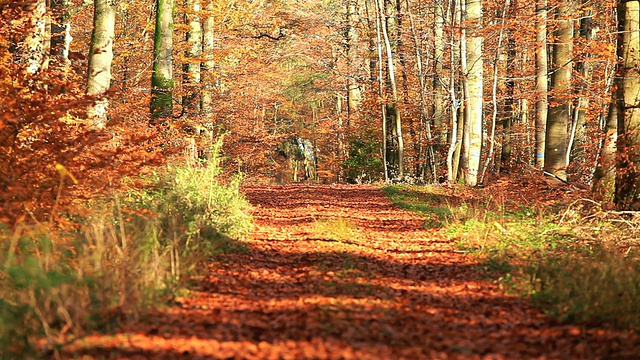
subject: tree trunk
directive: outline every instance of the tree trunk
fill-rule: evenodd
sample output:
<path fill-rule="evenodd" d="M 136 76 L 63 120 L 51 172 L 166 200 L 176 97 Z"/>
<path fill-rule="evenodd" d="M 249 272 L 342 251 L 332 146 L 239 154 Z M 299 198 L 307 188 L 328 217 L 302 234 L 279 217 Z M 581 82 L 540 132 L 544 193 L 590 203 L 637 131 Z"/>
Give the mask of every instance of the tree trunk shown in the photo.
<path fill-rule="evenodd" d="M 479 32 L 482 26 L 482 6 L 481 1 L 475 0 L 466 0 L 466 22 L 468 25 L 468 36 L 466 42 L 466 54 L 467 76 L 465 84 L 465 95 L 466 99 L 465 114 L 465 124 L 463 140 L 464 146 L 465 182 L 468 186 L 475 186 L 478 182 L 478 175 L 480 167 L 482 144 L 483 116 L 483 55 L 482 51 L 483 43 L 483 38 Z"/>
<path fill-rule="evenodd" d="M 444 126 L 446 113 L 445 106 L 446 95 L 445 86 L 446 80 L 444 70 L 444 60 L 446 45 L 444 34 L 445 11 L 444 10 L 444 0 L 436 0 L 434 6 L 435 13 L 434 34 L 433 39 L 434 43 L 433 82 L 434 95 L 433 100 L 433 120 L 435 132 L 437 135 L 439 145 L 443 145 L 447 143 L 448 132 L 446 126 Z"/>
<path fill-rule="evenodd" d="M 395 55 L 394 46 L 392 42 L 392 35 L 397 37 L 395 26 L 396 18 L 389 14 L 385 14 L 384 0 L 378 0 L 380 16 L 386 20 L 382 27 L 382 33 L 384 41 L 384 45 L 387 56 L 387 62 L 388 78 L 392 93 L 392 101 L 386 104 L 386 110 L 387 118 L 392 121 L 392 128 L 394 139 L 393 164 L 396 172 L 395 176 L 401 178 L 404 176 L 404 145 L 402 129 L 401 114 L 397 104 L 399 99 L 395 71 Z M 392 12 L 396 6 L 389 6 Z"/>
<path fill-rule="evenodd" d="M 488 154 L 483 167 L 480 182 L 484 182 L 485 176 L 490 164 L 493 160 L 494 155 L 496 126 L 498 114 L 498 84 L 500 64 L 502 53 L 502 45 L 504 37 L 507 11 L 509 4 L 506 0 L 502 10 L 500 27 L 494 60 L 493 69 L 493 75 L 491 92 L 492 96 L 492 112 L 490 134 Z M 505 145 L 503 142 L 503 152 Z"/>
<path fill-rule="evenodd" d="M 47 33 L 46 28 L 47 22 L 46 18 L 47 14 L 46 0 L 36 0 L 31 15 L 31 25 L 30 30 L 26 37 L 24 44 L 23 55 L 25 62 L 26 70 L 28 74 L 35 74 L 39 71 L 43 64 L 45 59 L 45 43 L 49 41 L 46 38 Z"/>
<path fill-rule="evenodd" d="M 536 6 L 537 18 L 537 22 L 536 26 L 537 30 L 536 35 L 537 46 L 536 51 L 536 91 L 537 99 L 536 106 L 535 131 L 536 135 L 535 154 L 535 166 L 541 170 L 544 166 L 545 144 L 546 129 L 548 109 L 548 103 L 547 99 L 548 93 L 548 64 L 547 41 L 547 0 L 538 0 Z"/>
<path fill-rule="evenodd" d="M 567 165 L 572 158 L 578 159 L 581 163 L 584 159 L 584 147 L 586 140 L 586 120 L 590 101 L 589 96 L 584 94 L 585 92 L 588 94 L 593 76 L 592 71 L 593 66 L 590 60 L 590 54 L 585 53 L 582 60 L 576 66 L 580 76 L 581 84 L 578 90 L 576 105 L 574 111 L 572 127 L 568 146 L 567 147 Z M 589 11 L 587 15 L 583 16 L 580 20 L 580 35 L 587 43 L 592 40 L 594 35 L 593 22 L 593 12 Z"/>
<path fill-rule="evenodd" d="M 357 71 L 358 55 L 357 51 L 358 39 L 356 26 L 358 22 L 357 0 L 347 0 L 347 28 L 345 36 L 346 40 L 347 60 L 348 71 L 347 78 L 347 130 L 349 129 L 351 125 L 353 117 L 359 112 L 360 105 L 362 98 L 360 88 L 356 76 Z M 347 131 L 347 136 L 349 135 Z"/>
<path fill-rule="evenodd" d="M 464 127 L 464 117 L 460 117 L 460 101 L 457 95 L 458 87 L 456 83 L 458 74 L 456 70 L 459 59 L 464 57 L 463 43 L 465 36 L 465 30 L 462 28 L 462 36 L 458 36 L 456 29 L 461 26 L 462 20 L 462 0 L 453 0 L 452 19 L 452 25 L 450 31 L 450 37 L 451 49 L 449 53 L 449 63 L 451 71 L 449 85 L 449 92 L 451 107 L 451 127 L 450 142 L 447 157 L 447 168 L 448 172 L 447 177 L 448 181 L 453 182 L 457 181 L 460 158 L 460 152 L 462 140 L 462 130 Z M 462 67 L 466 67 L 463 61 L 460 60 Z"/>
<path fill-rule="evenodd" d="M 154 42 L 154 58 L 152 78 L 151 100 L 150 107 L 152 118 L 152 124 L 166 121 L 162 120 L 172 116 L 173 106 L 173 90 L 174 86 L 173 69 L 173 56 L 174 4 L 174 0 L 156 0 L 157 7 L 156 18 Z"/>
<path fill-rule="evenodd" d="M 379 92 L 378 94 L 381 99 L 384 98 L 385 93 L 385 89 L 383 75 L 383 44 L 382 38 L 383 18 L 379 4 L 379 0 L 372 0 L 375 2 L 376 26 L 376 38 L 378 61 L 377 59 L 378 69 L 378 76 L 377 76 L 379 88 Z M 389 179 L 389 173 L 387 151 L 388 144 L 387 135 L 387 120 L 386 105 L 381 101 L 381 117 L 382 125 L 381 123 L 382 137 L 382 155 L 384 171 L 384 179 L 386 183 Z"/>
<path fill-rule="evenodd" d="M 213 91 L 215 83 L 214 72 L 213 73 L 215 64 L 214 59 L 215 34 L 214 29 L 215 23 L 213 14 L 214 6 L 213 0 L 203 0 L 206 1 L 205 10 L 206 10 L 202 28 L 203 34 L 202 52 L 205 60 L 201 65 L 201 74 L 203 87 L 201 97 L 201 110 L 202 114 L 209 114 L 213 113 Z"/>
<path fill-rule="evenodd" d="M 572 1 L 561 3 L 557 9 L 557 18 L 558 22 L 552 56 L 554 71 L 551 77 L 552 100 L 550 103 L 546 131 L 544 165 L 545 170 L 563 180 L 567 179 L 566 167 L 567 135 L 567 128 L 571 115 L 571 92 L 573 36 L 573 21 L 572 17 L 574 14 Z"/>
<path fill-rule="evenodd" d="M 51 28 L 51 43 L 50 54 L 61 64 L 57 65 L 65 69 L 70 64 L 69 57 L 69 52 L 71 41 L 71 35 L 70 8 L 69 10 L 70 4 L 69 0 L 53 0 L 51 5 L 53 18 Z"/>
<path fill-rule="evenodd" d="M 619 1 L 618 9 L 619 21 L 619 32 L 623 38 L 618 47 L 618 56 L 621 60 L 618 66 L 616 82 L 616 92 L 618 119 L 617 164 L 615 202 L 622 209 L 635 211 L 640 210 L 640 109 L 638 101 L 638 94 L 640 90 L 640 74 L 639 70 L 640 62 L 637 55 L 640 51 L 640 0 L 632 1 Z"/>
<path fill-rule="evenodd" d="M 593 185 L 592 190 L 598 199 L 609 201 L 613 201 L 614 197 L 616 174 L 616 169 L 615 165 L 616 157 L 617 123 L 618 119 L 615 95 L 609 110 L 604 130 L 605 136 L 602 146 L 601 152 L 593 177 Z"/>
<path fill-rule="evenodd" d="M 202 41 L 202 28 L 200 20 L 200 13 L 201 7 L 200 0 L 187 0 L 187 11 L 185 15 L 185 21 L 188 26 L 188 30 L 186 38 L 187 43 L 186 62 L 184 66 L 185 76 L 185 89 L 186 93 L 183 100 L 183 105 L 188 114 L 193 115 L 199 113 L 201 106 L 201 90 L 200 86 L 201 80 L 201 67 Z"/>
<path fill-rule="evenodd" d="M 91 47 L 89 56 L 87 84 L 87 94 L 96 98 L 94 104 L 90 106 L 87 112 L 88 117 L 93 121 L 93 125 L 97 128 L 103 128 L 107 122 L 107 112 L 109 103 L 106 94 L 110 86 L 111 80 L 111 66 L 113 59 L 113 45 L 115 34 L 115 7 L 110 0 L 94 0 L 94 26 L 91 39 Z"/>

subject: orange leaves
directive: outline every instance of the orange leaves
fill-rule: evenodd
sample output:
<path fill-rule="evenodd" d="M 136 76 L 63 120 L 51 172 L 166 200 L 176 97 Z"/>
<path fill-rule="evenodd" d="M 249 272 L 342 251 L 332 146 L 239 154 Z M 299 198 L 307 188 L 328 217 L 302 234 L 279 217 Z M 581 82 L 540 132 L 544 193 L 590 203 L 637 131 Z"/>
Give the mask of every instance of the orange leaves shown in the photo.
<path fill-rule="evenodd" d="M 176 299 L 178 305 L 147 314 L 148 322 L 128 324 L 115 335 L 82 339 L 68 354 L 102 357 L 191 359 L 196 358 L 293 359 L 485 359 L 555 358 L 625 356 L 640 352 L 638 335 L 624 335 L 605 329 L 590 330 L 555 324 L 540 311 L 529 306 L 527 301 L 505 293 L 487 278 L 471 257 L 455 252 L 454 244 L 440 237 L 436 229 L 424 229 L 418 216 L 395 208 L 376 186 L 327 186 L 293 185 L 289 186 L 251 186 L 244 190 L 253 204 L 257 227 L 252 237 L 242 243 L 245 250 L 221 254 L 211 263 L 209 276 L 190 295 Z M 345 236 L 335 235 L 336 229 L 343 229 Z M 497 186 L 509 187 L 510 182 L 503 181 Z"/>

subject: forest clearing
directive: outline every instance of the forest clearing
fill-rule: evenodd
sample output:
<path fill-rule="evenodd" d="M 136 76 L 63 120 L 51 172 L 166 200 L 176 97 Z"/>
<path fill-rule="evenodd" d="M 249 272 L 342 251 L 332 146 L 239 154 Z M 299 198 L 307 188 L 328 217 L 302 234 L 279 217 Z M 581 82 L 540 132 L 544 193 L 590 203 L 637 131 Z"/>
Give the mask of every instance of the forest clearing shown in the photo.
<path fill-rule="evenodd" d="M 142 0 L 0 0 L 0 231 L 0 358 L 9 359 L 275 358 L 284 359 L 640 359 L 640 0 Z"/>

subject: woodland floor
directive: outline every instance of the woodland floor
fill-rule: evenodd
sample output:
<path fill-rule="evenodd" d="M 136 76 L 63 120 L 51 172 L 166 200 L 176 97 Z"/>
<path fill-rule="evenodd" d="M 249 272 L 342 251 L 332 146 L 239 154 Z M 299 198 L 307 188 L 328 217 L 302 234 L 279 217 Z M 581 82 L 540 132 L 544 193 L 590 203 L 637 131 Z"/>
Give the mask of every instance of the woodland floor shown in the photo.
<path fill-rule="evenodd" d="M 640 342 L 637 337 L 603 329 L 588 329 L 556 323 L 522 298 L 507 294 L 482 271 L 472 256 L 461 253 L 435 229 L 424 228 L 420 216 L 397 209 L 376 186 L 289 185 L 247 187 L 245 191 L 255 210 L 256 229 L 251 237 L 236 245 L 242 250 L 223 255 L 210 265 L 210 274 L 189 297 L 181 298 L 175 306 L 157 311 L 145 321 L 129 325 L 114 334 L 91 336 L 67 349 L 62 358 L 175 359 L 221 358 L 274 359 L 640 359 Z M 347 237 L 325 236 L 319 224 L 339 223 L 351 225 Z"/>

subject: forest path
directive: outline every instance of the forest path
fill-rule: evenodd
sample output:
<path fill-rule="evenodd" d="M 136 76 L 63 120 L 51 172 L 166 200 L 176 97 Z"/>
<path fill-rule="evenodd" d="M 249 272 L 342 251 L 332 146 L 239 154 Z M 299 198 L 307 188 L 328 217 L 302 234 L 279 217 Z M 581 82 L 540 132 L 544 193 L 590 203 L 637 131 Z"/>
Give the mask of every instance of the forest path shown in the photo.
<path fill-rule="evenodd" d="M 604 330 L 582 330 L 576 327 L 556 324 L 519 297 L 506 294 L 481 271 L 473 257 L 460 253 L 434 229 L 424 228 L 422 217 L 396 208 L 376 186 L 285 185 L 246 187 L 245 193 L 255 208 L 256 229 L 251 237 L 235 245 L 238 251 L 223 255 L 211 264 L 210 275 L 199 290 L 180 300 L 177 306 L 160 311 L 148 321 L 102 342 L 99 351 L 115 358 L 141 358 L 190 359 L 205 358 L 306 359 L 513 359 L 635 358 L 624 338 Z"/>

